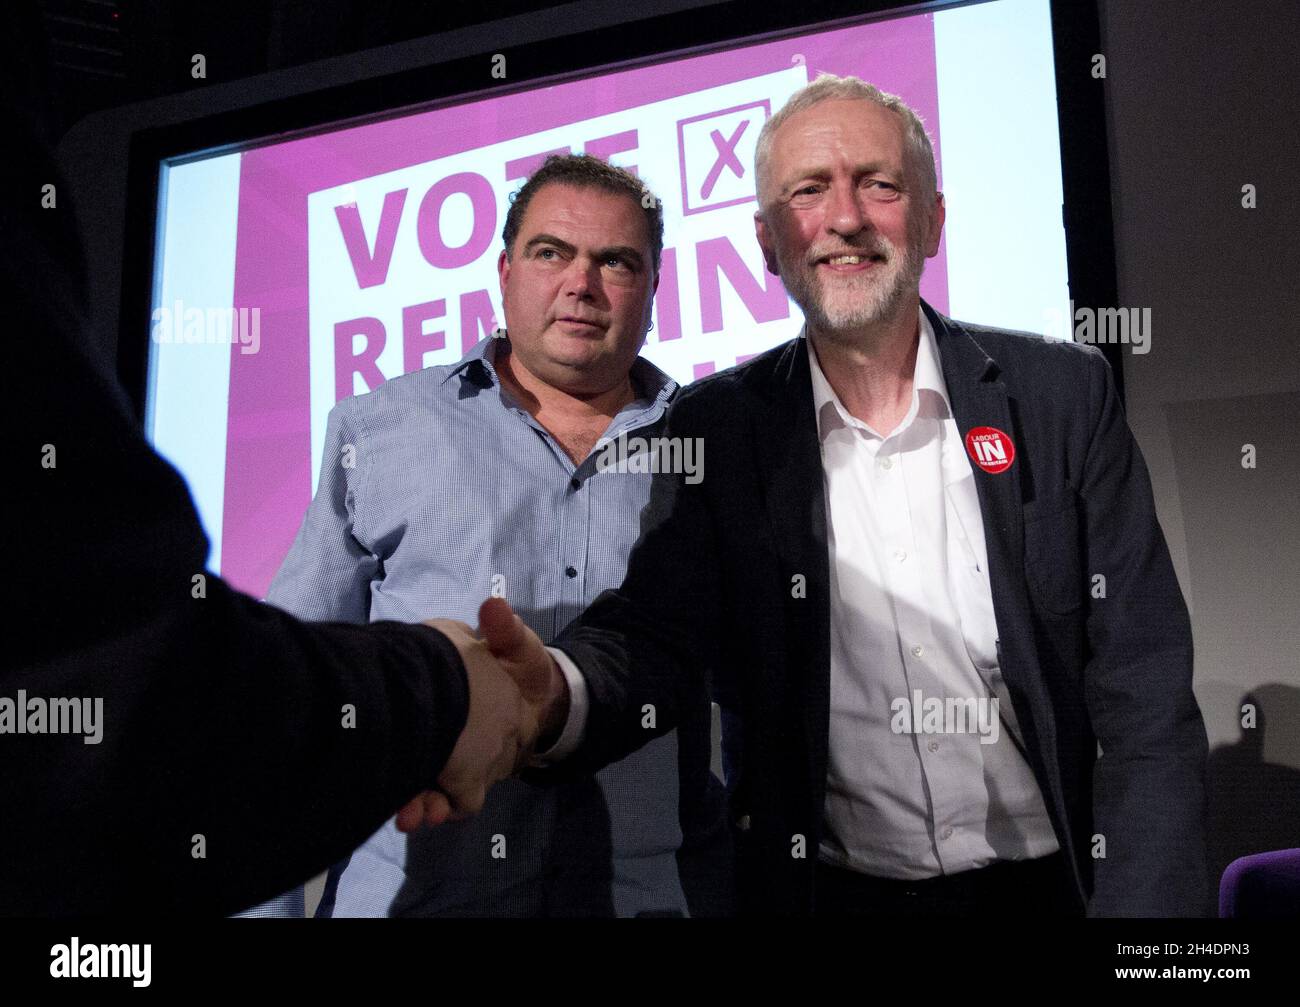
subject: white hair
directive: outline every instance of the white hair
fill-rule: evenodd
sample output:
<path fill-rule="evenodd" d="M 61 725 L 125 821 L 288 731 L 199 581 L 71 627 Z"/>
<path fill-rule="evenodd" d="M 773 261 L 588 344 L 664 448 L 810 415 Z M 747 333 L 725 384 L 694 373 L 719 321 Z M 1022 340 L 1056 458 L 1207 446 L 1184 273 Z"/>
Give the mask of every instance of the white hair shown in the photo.
<path fill-rule="evenodd" d="M 776 132 L 789 117 L 827 100 L 849 99 L 870 101 L 897 114 L 903 121 L 909 158 L 920 174 L 925 205 L 932 204 L 937 191 L 937 178 L 932 144 L 919 115 L 897 95 L 886 93 L 855 76 L 840 76 L 824 73 L 792 96 L 780 110 L 766 121 L 758 138 L 755 159 L 755 169 L 760 209 L 767 209 L 764 194 L 766 188 L 767 164 Z"/>

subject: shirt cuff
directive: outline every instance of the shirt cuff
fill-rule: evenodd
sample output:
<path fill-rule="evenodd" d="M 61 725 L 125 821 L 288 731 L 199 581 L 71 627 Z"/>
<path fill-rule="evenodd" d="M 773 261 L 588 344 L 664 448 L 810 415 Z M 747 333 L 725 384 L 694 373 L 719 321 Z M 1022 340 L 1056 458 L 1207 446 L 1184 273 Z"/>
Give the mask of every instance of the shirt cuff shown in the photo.
<path fill-rule="evenodd" d="M 589 706 L 588 694 L 586 681 L 571 658 L 567 654 L 555 647 L 546 647 L 547 651 L 557 662 L 569 688 L 569 706 L 568 717 L 559 738 L 553 746 L 545 752 L 536 753 L 529 764 L 535 767 L 545 767 L 561 761 L 577 749 L 583 738 Z"/>

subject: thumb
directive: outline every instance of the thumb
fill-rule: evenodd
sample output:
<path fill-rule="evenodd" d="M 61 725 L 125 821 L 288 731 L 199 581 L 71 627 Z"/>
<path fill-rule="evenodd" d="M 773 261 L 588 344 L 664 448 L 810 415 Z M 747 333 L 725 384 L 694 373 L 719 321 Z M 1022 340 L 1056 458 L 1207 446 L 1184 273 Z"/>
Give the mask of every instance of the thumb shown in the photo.
<path fill-rule="evenodd" d="M 493 597 L 484 601 L 479 611 L 479 634 L 495 658 L 509 656 L 521 649 L 526 643 L 525 627 L 521 619 L 515 614 L 507 601 L 503 598 Z"/>

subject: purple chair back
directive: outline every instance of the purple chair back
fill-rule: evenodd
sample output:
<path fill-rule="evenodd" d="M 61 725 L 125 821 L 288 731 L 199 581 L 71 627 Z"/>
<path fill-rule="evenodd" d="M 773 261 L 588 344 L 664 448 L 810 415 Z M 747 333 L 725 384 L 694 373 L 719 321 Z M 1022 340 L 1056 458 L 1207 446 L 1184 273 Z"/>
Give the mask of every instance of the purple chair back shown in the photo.
<path fill-rule="evenodd" d="M 1300 918 L 1300 847 L 1251 855 L 1234 860 L 1224 872 L 1219 888 L 1219 917 L 1224 918 Z"/>

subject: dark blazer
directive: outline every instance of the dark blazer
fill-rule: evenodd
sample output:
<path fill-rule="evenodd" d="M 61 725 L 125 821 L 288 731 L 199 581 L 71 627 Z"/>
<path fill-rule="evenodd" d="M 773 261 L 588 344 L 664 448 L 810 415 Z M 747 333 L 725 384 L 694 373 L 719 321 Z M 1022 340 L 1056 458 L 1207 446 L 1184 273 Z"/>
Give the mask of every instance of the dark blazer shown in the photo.
<path fill-rule="evenodd" d="M 432 788 L 468 717 L 466 669 L 448 638 L 428 627 L 386 623 L 366 627 L 304 623 L 231 589 L 210 573 L 200 586 L 209 547 L 182 478 L 147 445 L 118 388 L 87 355 L 76 238 L 62 184 L 56 211 L 25 195 L 0 200 L 0 296 L 10 328 L 0 419 L 14 445 L 3 495 L 6 573 L 0 592 L 5 631 L 0 661 L 0 696 L 102 700 L 102 739 L 87 745 L 80 734 L 0 734 L 0 916 L 143 913 L 228 915 L 304 881 L 355 847 L 420 790 Z M 0 160 L 0 192 L 33 194 L 58 174 L 13 93 L 0 86 L 0 118 L 15 154 Z M 356 728 L 341 727 L 344 703 L 356 706 Z"/>
<path fill-rule="evenodd" d="M 1204 912 L 1204 725 L 1191 689 L 1192 647 L 1189 620 L 1156 516 L 1147 471 L 1121 409 L 1108 365 L 1096 348 L 956 322 L 923 305 L 935 331 L 941 366 L 959 431 L 988 425 L 1011 435 L 1017 453 L 1009 470 L 991 475 L 972 465 L 985 529 L 1001 669 L 1023 732 L 1029 760 L 1082 901 L 1091 915 L 1195 915 Z M 658 476 L 623 586 L 600 597 L 556 643 L 578 663 L 589 685 L 592 709 L 574 767 L 608 762 L 644 741 L 641 707 L 655 704 L 659 730 L 673 723 L 680 678 L 711 674 L 715 699 L 724 707 L 724 746 L 737 853 L 738 897 L 745 912 L 811 914 L 828 762 L 829 660 L 829 564 L 824 486 L 805 340 L 801 337 L 683 391 L 669 413 L 668 435 L 704 439 L 704 479 L 692 486 L 680 476 Z M 1105 576 L 1105 598 L 1094 598 L 1090 587 L 1095 574 Z M 798 835 L 805 839 L 806 856 L 792 856 Z"/>

